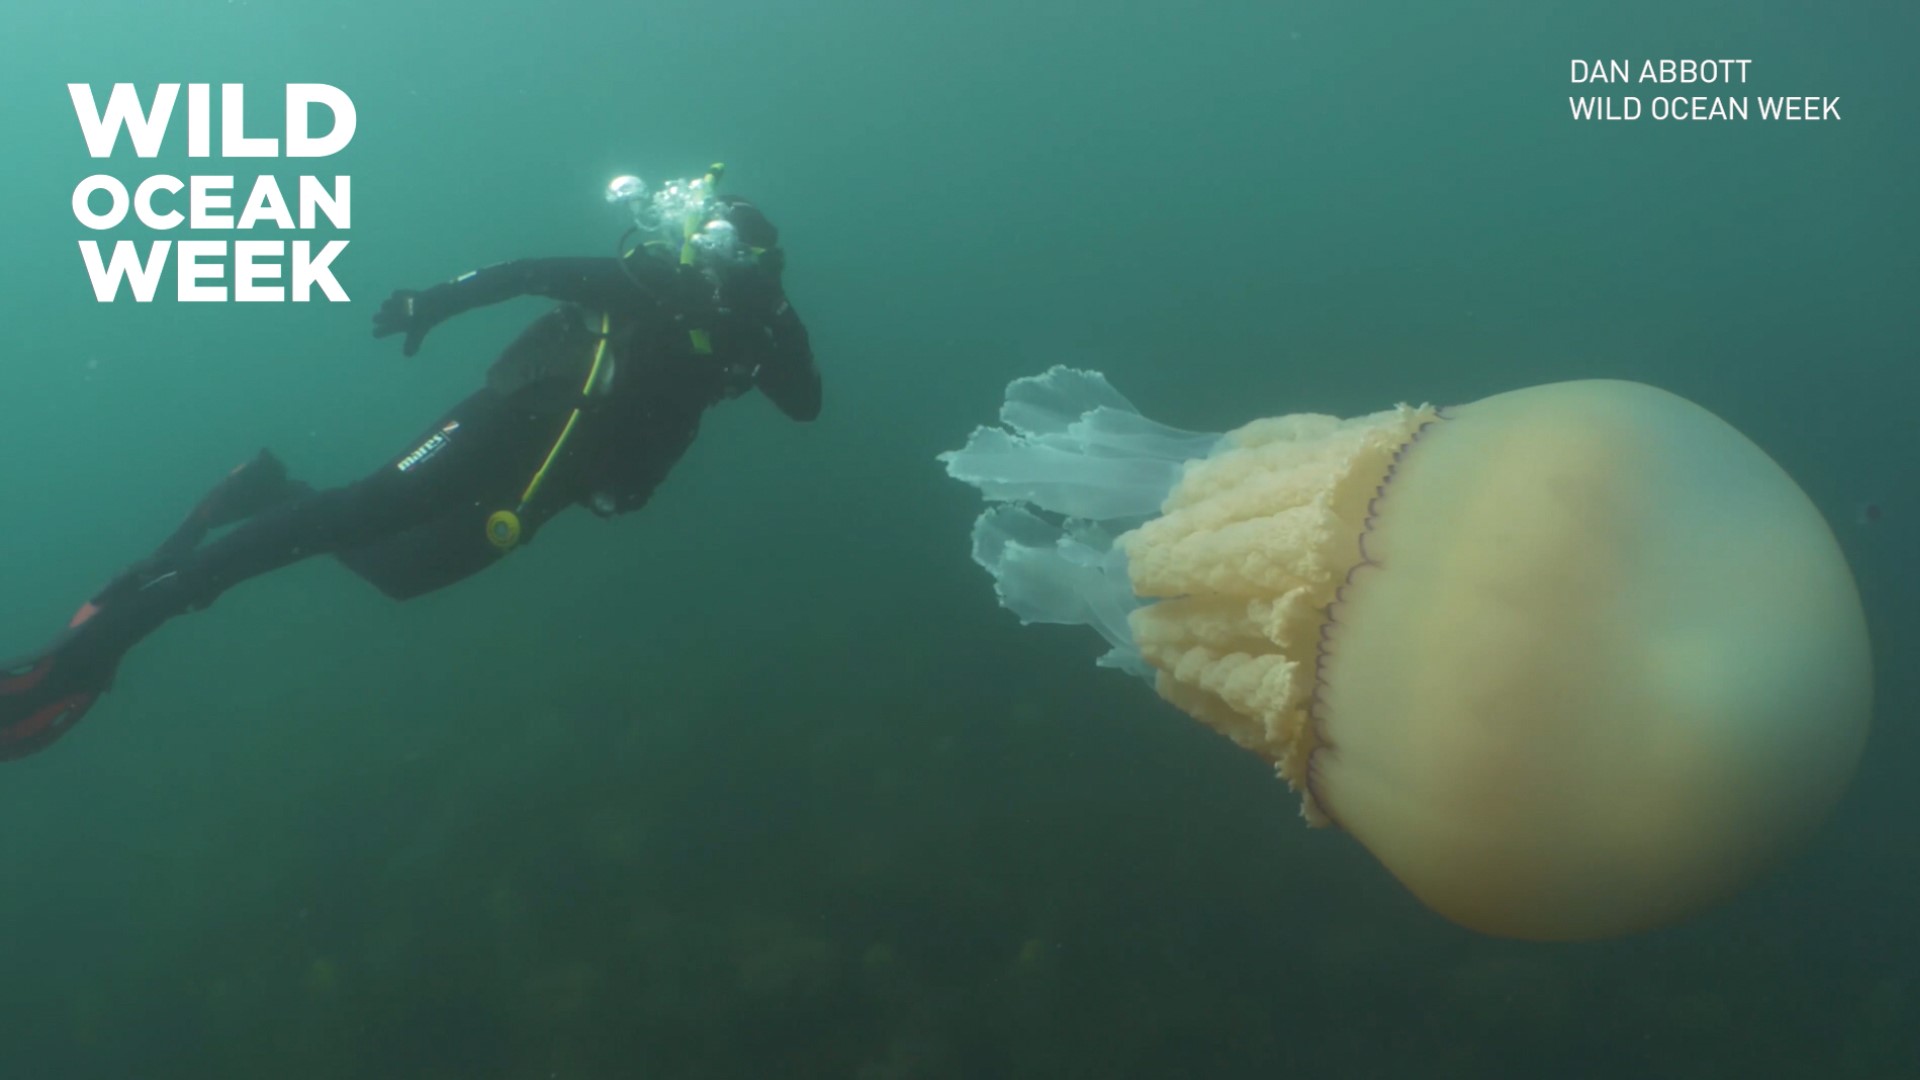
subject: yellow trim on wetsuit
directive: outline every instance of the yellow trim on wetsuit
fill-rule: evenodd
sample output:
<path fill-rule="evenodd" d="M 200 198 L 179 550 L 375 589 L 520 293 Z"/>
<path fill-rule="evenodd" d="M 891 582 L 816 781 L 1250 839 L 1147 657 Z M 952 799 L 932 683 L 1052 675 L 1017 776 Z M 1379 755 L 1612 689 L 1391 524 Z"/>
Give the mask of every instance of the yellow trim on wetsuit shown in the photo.
<path fill-rule="evenodd" d="M 575 406 L 539 468 L 531 478 L 514 509 L 497 511 L 488 518 L 486 530 L 489 541 L 504 554 L 517 546 L 522 532 L 519 516 L 539 490 L 551 468 L 557 460 L 579 420 L 585 404 L 595 388 L 603 364 L 609 338 L 610 314 L 602 311 L 598 337 L 592 362 L 580 394 L 581 403 Z"/>

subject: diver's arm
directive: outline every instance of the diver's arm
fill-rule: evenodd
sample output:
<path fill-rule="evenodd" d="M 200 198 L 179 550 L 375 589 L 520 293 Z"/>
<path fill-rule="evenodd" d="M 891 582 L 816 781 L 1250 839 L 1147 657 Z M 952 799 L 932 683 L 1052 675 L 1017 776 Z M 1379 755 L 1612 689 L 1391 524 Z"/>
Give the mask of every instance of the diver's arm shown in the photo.
<path fill-rule="evenodd" d="M 422 291 L 401 290 L 391 294 L 374 318 L 374 337 L 405 332 L 404 354 L 413 356 L 423 338 L 437 324 L 466 311 L 522 296 L 539 296 L 608 311 L 629 307 L 644 295 L 639 275 L 653 274 L 652 259 L 634 258 L 625 267 L 614 257 L 555 257 L 515 260 L 472 271 Z"/>
<path fill-rule="evenodd" d="M 586 305 L 604 309 L 632 301 L 635 286 L 612 257 L 557 257 L 514 260 L 472 271 L 427 291 L 441 293 L 437 301 L 442 319 L 505 300 L 530 295 Z"/>
<path fill-rule="evenodd" d="M 758 369 L 756 385 L 784 414 L 797 421 L 811 421 L 819 415 L 822 405 L 822 380 L 814 361 L 806 328 L 790 304 L 783 297 L 766 323 L 772 343 L 771 353 Z"/>

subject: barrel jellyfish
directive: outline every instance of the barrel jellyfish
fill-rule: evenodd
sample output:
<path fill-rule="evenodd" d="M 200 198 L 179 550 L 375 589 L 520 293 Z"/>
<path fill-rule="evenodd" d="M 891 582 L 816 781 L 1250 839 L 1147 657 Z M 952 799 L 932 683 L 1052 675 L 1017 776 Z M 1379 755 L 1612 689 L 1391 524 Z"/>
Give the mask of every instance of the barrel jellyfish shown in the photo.
<path fill-rule="evenodd" d="M 1145 418 L 1098 373 L 1058 368 L 1010 384 L 1000 418 L 940 460 L 990 502 L 973 527 L 973 554 L 1021 622 L 1089 625 L 1112 646 L 1099 663 L 1147 677 L 1165 700 L 1268 762 L 1299 797 L 1306 822 L 1345 829 L 1432 911 L 1480 933 L 1531 940 L 1593 940 L 1664 926 L 1727 898 L 1802 845 L 1842 795 L 1864 746 L 1871 708 L 1870 650 L 1857 589 L 1828 524 L 1793 480 L 1758 446 L 1701 406 L 1632 381 L 1582 381 L 1536 386 L 1449 408 L 1402 406 L 1353 420 L 1307 414 L 1260 419 L 1220 436 L 1175 430 Z"/>

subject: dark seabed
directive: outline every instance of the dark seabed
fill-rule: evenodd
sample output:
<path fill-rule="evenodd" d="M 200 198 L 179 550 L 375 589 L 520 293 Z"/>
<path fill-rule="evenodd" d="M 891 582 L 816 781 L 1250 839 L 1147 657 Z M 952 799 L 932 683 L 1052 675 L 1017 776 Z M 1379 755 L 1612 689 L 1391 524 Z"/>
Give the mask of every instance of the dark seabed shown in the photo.
<path fill-rule="evenodd" d="M 413 360 L 366 331 L 380 297 L 510 257 L 609 253 L 620 228 L 599 192 L 615 173 L 689 174 L 713 159 L 778 222 L 827 384 L 821 421 L 797 426 L 755 397 L 724 406 L 647 510 L 609 524 L 573 514 L 507 563 L 458 589 L 395 606 L 325 559 L 250 583 L 143 644 L 85 725 L 48 752 L 0 770 L 0 1080 L 305 1078 L 1157 1077 L 1920 1078 L 1920 796 L 1915 796 L 1920 504 L 1912 430 L 1920 224 L 1914 208 L 1917 14 L 1910 4 L 1744 2 L 1536 4 L 1023 2 L 554 4 L 80 0 L 10 5 L 0 46 L 9 223 L 0 350 L 0 471 L 12 518 L 0 537 L 0 654 L 41 645 L 89 592 L 160 539 L 214 478 L 265 445 L 316 484 L 344 483 L 385 460 L 474 382 L 538 303 L 508 303 L 442 326 Z M 1348 836 L 1309 828 L 1263 765 L 1094 660 L 1092 635 L 1016 624 L 967 555 L 976 498 L 933 461 L 993 414 L 1006 381 L 1059 362 L 1102 369 L 1153 416 L 1204 431 L 1290 410 L 1352 414 L 1575 377 L 1638 378 L 1700 401 L 1769 449 L 1830 517 L 1856 572 L 1876 643 L 1876 724 L 1856 784 L 1809 850 L 1734 902 L 1672 929 L 1609 943 L 1544 947 L 1479 938 L 1426 912 Z M 350 173 L 352 244 L 335 266 L 352 304 L 95 304 L 77 253 L 71 190 L 94 172 Z M 176 138 L 158 160 L 85 155 L 66 83 L 242 82 L 267 132 L 286 82 L 337 84 L 358 107 L 353 145 L 328 162 L 187 160 Z M 1570 59 L 1752 57 L 1748 95 L 1839 95 L 1839 123 L 1576 122 L 1568 117 Z"/>

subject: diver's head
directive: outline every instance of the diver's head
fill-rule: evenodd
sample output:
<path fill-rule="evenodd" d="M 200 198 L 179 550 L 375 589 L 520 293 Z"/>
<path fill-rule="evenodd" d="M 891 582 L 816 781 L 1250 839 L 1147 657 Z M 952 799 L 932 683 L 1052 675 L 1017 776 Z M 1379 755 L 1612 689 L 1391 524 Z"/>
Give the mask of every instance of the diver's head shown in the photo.
<path fill-rule="evenodd" d="M 779 231 L 760 209 L 745 198 L 734 195 L 724 195 L 712 199 L 717 218 L 729 224 L 742 242 L 751 248 L 764 251 L 776 249 L 779 243 Z"/>
<path fill-rule="evenodd" d="M 708 197 L 686 226 L 681 262 L 723 277 L 750 270 L 768 271 L 779 276 L 778 231 L 764 213 L 746 199 L 733 195 Z"/>
<path fill-rule="evenodd" d="M 745 198 L 729 195 L 714 198 L 705 222 L 690 241 L 696 249 L 695 263 L 729 286 L 730 291 L 747 295 L 770 289 L 770 295 L 778 295 L 784 264 L 784 252 L 779 246 L 779 231 L 759 208 Z"/>

